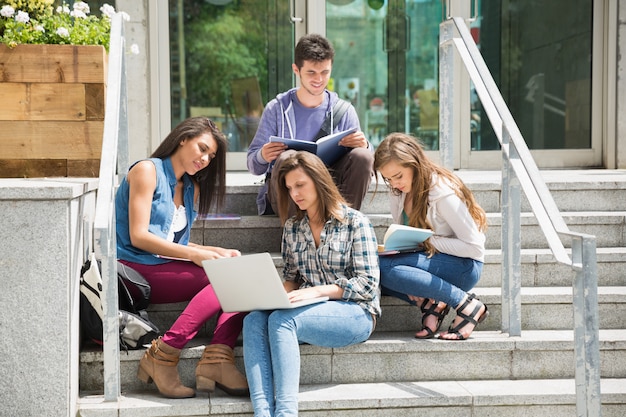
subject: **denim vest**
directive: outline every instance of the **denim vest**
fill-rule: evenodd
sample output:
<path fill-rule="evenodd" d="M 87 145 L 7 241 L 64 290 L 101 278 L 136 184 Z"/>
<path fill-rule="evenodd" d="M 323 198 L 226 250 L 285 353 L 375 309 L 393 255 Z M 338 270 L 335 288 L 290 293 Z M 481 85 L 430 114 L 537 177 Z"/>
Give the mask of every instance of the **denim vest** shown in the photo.
<path fill-rule="evenodd" d="M 148 159 L 156 166 L 156 187 L 152 200 L 149 227 L 150 232 L 166 240 L 173 219 L 175 208 L 173 197 L 177 180 L 174 173 L 170 158 L 165 159 L 155 158 Z M 129 206 L 129 185 L 125 177 L 117 190 L 115 200 L 116 231 L 117 245 L 117 259 L 148 265 L 162 264 L 170 261 L 155 256 L 155 255 L 132 246 L 129 231 Z M 190 175 L 183 174 L 183 199 L 186 210 L 188 227 L 185 233 L 178 243 L 186 245 L 189 241 L 191 226 L 197 215 L 194 205 L 194 185 Z"/>

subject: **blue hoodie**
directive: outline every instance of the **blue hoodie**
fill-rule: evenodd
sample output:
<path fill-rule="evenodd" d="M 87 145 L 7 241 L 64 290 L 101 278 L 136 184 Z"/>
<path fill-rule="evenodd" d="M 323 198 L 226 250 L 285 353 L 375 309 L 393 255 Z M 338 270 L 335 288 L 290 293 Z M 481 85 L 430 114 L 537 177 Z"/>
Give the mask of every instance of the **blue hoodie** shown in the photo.
<path fill-rule="evenodd" d="M 297 88 L 294 88 L 279 94 L 267 104 L 262 115 L 257 131 L 247 151 L 247 168 L 253 175 L 261 175 L 271 172 L 272 165 L 264 160 L 261 154 L 261 149 L 269 140 L 270 136 L 277 136 L 295 139 L 296 121 L 293 102 Z M 355 127 L 360 131 L 360 125 L 357 113 L 353 106 L 350 106 L 332 133 L 350 129 Z M 265 195 L 267 191 L 267 183 L 260 188 L 257 198 L 258 213 L 263 214 L 266 209 L 266 202 Z M 328 106 L 326 112 L 332 119 L 332 110 L 339 97 L 335 92 L 326 90 Z M 308 138 L 299 137 L 296 139 L 313 141 L 313 137 Z"/>

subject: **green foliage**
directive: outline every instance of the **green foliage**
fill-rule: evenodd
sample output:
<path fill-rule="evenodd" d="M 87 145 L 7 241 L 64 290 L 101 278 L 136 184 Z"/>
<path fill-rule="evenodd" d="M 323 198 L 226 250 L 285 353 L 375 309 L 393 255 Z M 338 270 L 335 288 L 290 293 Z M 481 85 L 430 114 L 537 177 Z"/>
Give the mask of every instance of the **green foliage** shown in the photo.
<path fill-rule="evenodd" d="M 230 98 L 230 80 L 248 77 L 257 77 L 263 85 L 267 77 L 267 62 L 264 28 L 258 16 L 263 14 L 258 7 L 244 7 L 239 4 L 231 7 L 220 8 L 202 7 L 187 11 L 190 17 L 185 26 L 185 31 L 188 99 L 190 103 L 201 103 L 206 106 L 223 106 Z M 249 14 L 257 11 L 254 15 Z"/>
<path fill-rule="evenodd" d="M 20 44 L 57 44 L 80 45 L 102 45 L 108 50 L 110 35 L 110 19 L 115 13 L 114 8 L 106 4 L 100 8 L 102 13 L 101 18 L 90 14 L 90 9 L 86 2 L 79 1 L 74 3 L 71 10 L 66 2 L 54 9 L 54 0 L 13 0 L 0 3 L 0 41 L 10 47 Z"/>

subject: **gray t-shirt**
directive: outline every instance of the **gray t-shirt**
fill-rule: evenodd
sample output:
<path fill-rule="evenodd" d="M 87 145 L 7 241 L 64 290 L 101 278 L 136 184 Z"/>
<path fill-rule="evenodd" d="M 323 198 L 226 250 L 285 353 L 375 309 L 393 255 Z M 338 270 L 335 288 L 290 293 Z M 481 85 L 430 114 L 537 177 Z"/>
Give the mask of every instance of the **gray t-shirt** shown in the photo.
<path fill-rule="evenodd" d="M 312 141 L 319 131 L 325 119 L 327 108 L 328 110 L 329 101 L 328 94 L 324 94 L 324 100 L 321 105 L 314 108 L 307 108 L 302 105 L 294 93 L 292 102 L 294 107 L 294 112 L 296 124 L 295 133 L 295 138 L 301 140 Z"/>

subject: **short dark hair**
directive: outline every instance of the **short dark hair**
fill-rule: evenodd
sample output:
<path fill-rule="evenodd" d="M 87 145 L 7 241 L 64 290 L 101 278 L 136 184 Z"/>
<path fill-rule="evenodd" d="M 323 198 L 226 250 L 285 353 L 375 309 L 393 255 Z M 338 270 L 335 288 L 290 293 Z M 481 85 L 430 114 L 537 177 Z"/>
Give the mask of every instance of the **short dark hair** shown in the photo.
<path fill-rule="evenodd" d="M 302 68 L 304 61 L 309 61 L 320 62 L 328 60 L 333 61 L 335 52 L 333 47 L 330 41 L 324 37 L 318 34 L 307 34 L 300 38 L 296 46 L 294 56 L 294 62 L 298 68 Z"/>

